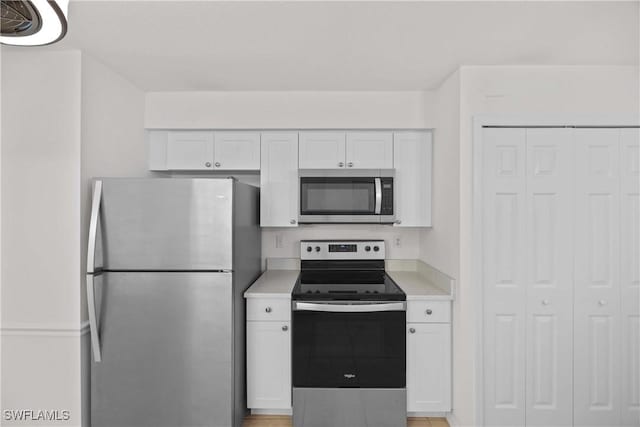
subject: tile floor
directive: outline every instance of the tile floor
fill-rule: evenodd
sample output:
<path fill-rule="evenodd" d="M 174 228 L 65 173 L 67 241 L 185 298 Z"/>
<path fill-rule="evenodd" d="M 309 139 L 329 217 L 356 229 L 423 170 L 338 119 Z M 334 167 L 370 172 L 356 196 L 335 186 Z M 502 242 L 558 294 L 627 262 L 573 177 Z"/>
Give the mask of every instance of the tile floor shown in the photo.
<path fill-rule="evenodd" d="M 292 427 L 291 418 L 287 416 L 255 415 L 251 415 L 244 419 L 243 427 Z M 407 427 L 449 427 L 449 426 L 445 418 L 408 418 L 408 422 Z"/>

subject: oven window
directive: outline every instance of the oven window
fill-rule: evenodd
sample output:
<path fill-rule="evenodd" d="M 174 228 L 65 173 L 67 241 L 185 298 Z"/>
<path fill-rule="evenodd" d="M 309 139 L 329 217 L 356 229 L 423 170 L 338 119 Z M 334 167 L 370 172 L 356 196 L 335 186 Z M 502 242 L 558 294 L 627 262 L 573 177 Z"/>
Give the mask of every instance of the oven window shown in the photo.
<path fill-rule="evenodd" d="M 400 388 L 405 387 L 406 345 L 405 329 L 406 313 L 402 311 L 367 313 L 339 313 L 300 311 L 293 311 L 293 387 Z"/>
<path fill-rule="evenodd" d="M 301 211 L 301 215 L 328 215 L 373 214 L 375 207 L 375 187 L 373 178 L 301 178 Z"/>

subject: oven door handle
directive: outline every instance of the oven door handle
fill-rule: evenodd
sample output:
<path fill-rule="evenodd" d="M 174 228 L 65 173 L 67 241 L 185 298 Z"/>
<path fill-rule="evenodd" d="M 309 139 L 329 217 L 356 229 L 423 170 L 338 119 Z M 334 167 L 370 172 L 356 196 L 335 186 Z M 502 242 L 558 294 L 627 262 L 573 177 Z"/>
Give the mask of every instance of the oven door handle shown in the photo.
<path fill-rule="evenodd" d="M 399 311 L 406 311 L 406 302 L 381 303 L 353 304 L 320 303 L 319 303 L 294 302 L 293 307 L 293 311 L 304 311 L 327 312 L 349 313 L 368 312 Z"/>
<path fill-rule="evenodd" d="M 377 215 L 381 215 L 382 193 L 381 178 L 378 177 L 374 179 L 375 185 L 375 206 L 374 213 Z"/>

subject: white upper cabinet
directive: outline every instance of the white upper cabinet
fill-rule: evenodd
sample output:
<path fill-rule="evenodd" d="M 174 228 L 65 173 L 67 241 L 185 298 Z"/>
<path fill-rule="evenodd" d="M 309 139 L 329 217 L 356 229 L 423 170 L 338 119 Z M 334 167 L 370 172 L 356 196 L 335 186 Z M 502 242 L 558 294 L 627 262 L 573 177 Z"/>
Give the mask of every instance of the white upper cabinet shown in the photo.
<path fill-rule="evenodd" d="M 172 131 L 167 133 L 166 146 L 166 165 L 165 169 L 186 170 L 206 170 L 212 168 L 214 155 L 213 132 L 207 131 Z"/>
<path fill-rule="evenodd" d="M 215 169 L 232 170 L 260 170 L 260 132 L 228 131 L 214 132 L 214 163 Z"/>
<path fill-rule="evenodd" d="M 263 132 L 261 143 L 261 164 L 260 169 L 261 205 L 260 214 L 262 227 L 297 227 L 299 193 L 298 172 L 298 132 Z"/>
<path fill-rule="evenodd" d="M 432 168 L 432 133 L 428 131 L 405 131 L 393 133 L 393 167 L 395 168 L 394 191 L 396 226 L 405 227 L 426 227 L 431 226 Z"/>
<path fill-rule="evenodd" d="M 324 169 L 341 168 L 345 167 L 345 142 L 346 136 L 345 132 L 332 132 L 315 131 L 311 132 L 300 132 L 299 155 L 299 169 Z"/>
<path fill-rule="evenodd" d="M 393 132 L 379 131 L 359 131 L 345 132 L 313 131 L 300 133 L 299 164 L 300 169 L 388 169 L 393 168 Z"/>
<path fill-rule="evenodd" d="M 187 130 L 183 131 L 165 130 L 149 130 L 148 134 L 149 148 L 149 170 L 260 170 L 260 132 L 232 131 L 225 131 L 217 132 L 205 130 Z"/>
<path fill-rule="evenodd" d="M 357 169 L 388 169 L 393 168 L 393 132 L 371 131 L 364 132 L 348 132 L 346 136 L 346 167 Z"/>

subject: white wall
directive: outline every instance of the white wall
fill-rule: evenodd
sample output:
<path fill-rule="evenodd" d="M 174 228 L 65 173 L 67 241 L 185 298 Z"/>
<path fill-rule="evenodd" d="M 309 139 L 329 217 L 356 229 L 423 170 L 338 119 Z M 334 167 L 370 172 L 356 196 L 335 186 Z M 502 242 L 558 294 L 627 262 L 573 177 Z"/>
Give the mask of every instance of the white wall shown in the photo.
<path fill-rule="evenodd" d="M 471 275 L 472 253 L 471 249 L 472 193 L 472 120 L 475 115 L 489 113 L 522 114 L 551 114 L 555 113 L 588 114 L 610 114 L 617 113 L 636 114 L 640 111 L 638 103 L 638 69 L 633 67 L 602 67 L 568 66 L 559 67 L 525 66 L 499 67 L 489 66 L 461 67 L 460 74 L 461 101 L 460 110 L 460 155 L 459 159 L 460 181 L 460 267 L 457 299 L 454 304 L 454 354 L 459 355 L 454 358 L 454 412 L 452 420 L 458 426 L 474 426 L 480 424 L 475 391 L 477 368 L 475 364 L 477 348 L 476 344 L 479 302 L 473 297 L 481 282 Z"/>
<path fill-rule="evenodd" d="M 81 159 L 82 241 L 82 260 L 86 260 L 86 246 L 90 213 L 91 179 L 95 177 L 128 177 L 149 176 L 146 145 L 144 141 L 144 93 L 130 82 L 92 57 L 83 53 L 82 58 L 81 121 L 82 133 Z M 83 304 L 82 321 L 87 319 L 83 286 L 82 291 Z M 86 264 L 82 262 L 82 273 L 86 273 Z"/>
<path fill-rule="evenodd" d="M 460 102 L 460 74 L 457 70 L 435 92 L 435 110 L 433 119 L 435 124 L 433 149 L 432 218 L 432 228 L 421 230 L 420 239 L 420 259 L 426 262 L 448 275 L 457 278 L 459 266 L 459 172 Z"/>
<path fill-rule="evenodd" d="M 2 48 L 2 189 L 2 337 L 2 409 L 69 410 L 71 418 L 65 425 L 80 425 L 80 301 L 79 296 L 80 274 L 80 53 L 75 51 L 44 52 Z M 2 425 L 26 425 L 25 422 L 6 422 Z"/>
<path fill-rule="evenodd" d="M 152 128 L 354 128 L 419 128 L 430 127 L 428 120 L 433 104 L 431 93 L 418 91 L 396 92 L 364 92 L 151 92 L 146 95 L 145 128 Z"/>
<path fill-rule="evenodd" d="M 294 228 L 263 228 L 262 243 L 263 259 L 270 258 L 300 258 L 299 240 L 338 238 L 336 239 L 381 239 L 386 241 L 386 257 L 392 259 L 417 259 L 419 255 L 420 239 L 417 229 L 375 225 L 358 224 L 353 225 L 307 225 Z"/>

